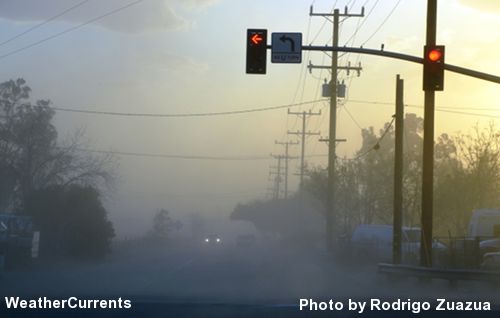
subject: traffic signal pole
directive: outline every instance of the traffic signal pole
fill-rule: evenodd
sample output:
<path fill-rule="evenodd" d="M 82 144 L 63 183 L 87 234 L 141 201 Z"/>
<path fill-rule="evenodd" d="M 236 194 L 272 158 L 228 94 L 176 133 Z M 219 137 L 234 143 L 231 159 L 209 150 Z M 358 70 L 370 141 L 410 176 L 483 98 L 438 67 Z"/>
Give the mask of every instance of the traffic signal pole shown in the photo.
<path fill-rule="evenodd" d="M 359 47 L 345 47 L 319 46 L 307 45 L 302 47 L 302 51 L 340 52 L 365 54 L 397 59 L 420 64 L 424 64 L 424 59 L 418 56 L 414 56 L 406 54 L 378 49 L 371 49 Z M 491 82 L 500 84 L 500 76 L 498 76 L 454 65 L 448 64 L 444 64 L 444 69 L 448 71 L 467 76 Z M 266 48 L 270 49 L 271 45 Z"/>
<path fill-rule="evenodd" d="M 420 265 L 426 267 L 432 267 L 432 261 L 433 215 L 433 183 L 434 149 L 434 125 L 435 103 L 435 91 L 430 89 L 425 89 L 424 112 L 424 129 L 423 152 L 422 193 L 421 232 L 420 257 Z M 428 0 L 427 5 L 427 18 L 426 41 L 426 46 L 436 46 L 437 14 L 437 0 Z"/>

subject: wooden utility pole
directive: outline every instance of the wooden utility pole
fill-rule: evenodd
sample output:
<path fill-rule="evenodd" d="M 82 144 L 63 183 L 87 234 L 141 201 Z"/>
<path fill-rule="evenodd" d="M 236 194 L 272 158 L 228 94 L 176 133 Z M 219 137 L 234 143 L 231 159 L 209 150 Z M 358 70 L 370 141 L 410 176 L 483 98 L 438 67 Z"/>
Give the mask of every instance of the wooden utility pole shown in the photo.
<path fill-rule="evenodd" d="M 294 132 L 288 131 L 288 134 L 291 134 L 301 136 L 301 154 L 300 177 L 300 181 L 299 188 L 302 193 L 305 168 L 305 137 L 312 135 L 321 135 L 317 132 L 306 131 L 306 121 L 308 116 L 317 116 L 321 115 L 321 111 L 317 113 L 315 113 L 310 110 L 307 113 L 306 111 L 300 112 L 292 112 L 288 110 L 288 115 L 296 115 L 302 117 L 302 131 L 298 131 Z"/>
<path fill-rule="evenodd" d="M 337 90 L 338 72 L 339 68 L 338 63 L 338 51 L 332 51 L 331 62 L 331 78 L 330 109 L 329 140 L 334 141 L 329 143 L 328 170 L 328 190 L 326 214 L 326 247 L 328 252 L 333 252 L 334 242 L 335 241 L 334 232 L 335 194 L 335 182 L 334 178 L 335 172 L 336 150 L 336 141 L 337 101 Z M 339 43 L 339 31 L 340 17 L 364 17 L 364 7 L 362 10 L 361 14 L 349 14 L 346 6 L 344 13 L 340 13 L 338 9 L 335 9 L 333 13 L 313 13 L 313 9 L 311 5 L 310 12 L 310 16 L 321 16 L 327 18 L 333 16 L 333 47 L 338 47 Z"/>
<path fill-rule="evenodd" d="M 289 168 L 289 164 L 288 166 L 289 159 L 296 159 L 299 157 L 293 157 L 289 156 L 289 145 L 298 145 L 299 143 L 298 141 L 294 142 L 286 141 L 288 142 L 281 142 L 275 141 L 275 144 L 284 145 L 285 147 L 285 157 L 284 155 L 285 162 L 284 183 L 284 198 L 286 199 L 288 195 L 288 182 Z"/>
<path fill-rule="evenodd" d="M 281 184 L 283 180 L 282 177 L 282 167 L 281 163 L 285 156 L 281 155 L 271 155 L 273 158 L 277 160 L 277 166 L 275 167 L 276 171 L 270 171 L 269 175 L 272 176 L 274 175 L 274 180 L 273 178 L 274 183 L 273 192 L 273 199 L 275 200 L 279 199 L 280 195 L 281 188 Z"/>
<path fill-rule="evenodd" d="M 394 187 L 393 210 L 393 264 L 401 264 L 401 259 L 402 223 L 403 213 L 403 148 L 404 126 L 404 81 L 397 74 L 396 81 L 396 103 L 395 122 L 395 150 L 394 173 Z"/>

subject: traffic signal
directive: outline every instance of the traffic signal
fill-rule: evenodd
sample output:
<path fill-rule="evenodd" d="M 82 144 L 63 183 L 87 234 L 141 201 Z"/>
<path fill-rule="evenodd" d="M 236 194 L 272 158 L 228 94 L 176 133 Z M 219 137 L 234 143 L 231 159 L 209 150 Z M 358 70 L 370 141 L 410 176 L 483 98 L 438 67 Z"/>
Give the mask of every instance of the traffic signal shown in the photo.
<path fill-rule="evenodd" d="M 267 50 L 267 29 L 247 29 L 247 45 L 246 68 L 246 74 L 266 74 Z"/>
<path fill-rule="evenodd" d="M 444 68 L 445 64 L 444 60 L 445 54 L 445 46 L 424 46 L 424 63 L 423 86 L 423 91 L 442 91 L 444 88 Z"/>

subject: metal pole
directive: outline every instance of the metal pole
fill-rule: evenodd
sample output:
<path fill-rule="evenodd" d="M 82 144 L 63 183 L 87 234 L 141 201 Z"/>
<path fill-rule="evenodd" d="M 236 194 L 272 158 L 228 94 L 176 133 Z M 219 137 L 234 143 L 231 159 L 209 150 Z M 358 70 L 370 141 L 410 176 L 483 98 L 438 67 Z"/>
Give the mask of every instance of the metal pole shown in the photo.
<path fill-rule="evenodd" d="M 416 63 L 423 64 L 424 58 L 400 53 L 394 52 L 363 48 L 348 47 L 318 46 L 306 45 L 308 46 L 302 46 L 302 50 L 305 51 L 338 52 L 355 53 L 373 55 L 378 56 L 398 59 Z M 483 80 L 500 84 L 500 76 L 498 76 L 469 69 L 455 65 L 448 64 L 444 64 L 444 69 L 448 71 L 464 75 Z M 319 68 L 316 66 L 312 66 L 312 68 Z M 268 46 L 269 50 L 272 46 Z"/>
<path fill-rule="evenodd" d="M 421 224 L 422 230 L 420 252 L 420 266 L 432 267 L 432 246 L 433 214 L 433 176 L 434 154 L 434 122 L 435 100 L 435 92 L 430 90 L 425 90 L 424 113 L 424 130 L 423 153 L 422 195 L 422 203 Z M 427 14 L 426 46 L 432 46 L 436 44 L 437 4 L 437 0 L 428 0 Z"/>

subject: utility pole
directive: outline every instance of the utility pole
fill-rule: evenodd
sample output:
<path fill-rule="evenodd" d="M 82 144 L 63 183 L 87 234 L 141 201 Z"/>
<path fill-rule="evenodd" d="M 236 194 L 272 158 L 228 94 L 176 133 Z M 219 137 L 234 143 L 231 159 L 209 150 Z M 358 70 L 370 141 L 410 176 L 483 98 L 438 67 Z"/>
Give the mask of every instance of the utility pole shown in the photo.
<path fill-rule="evenodd" d="M 434 154 L 434 122 L 435 100 L 435 90 L 425 89 L 424 112 L 424 130 L 423 151 L 422 184 L 422 202 L 421 225 L 422 229 L 421 234 L 420 261 L 420 266 L 428 267 L 432 267 L 432 241 L 433 219 L 433 176 Z M 437 0 L 428 0 L 427 5 L 426 46 L 434 46 L 436 42 L 437 16 Z"/>
<path fill-rule="evenodd" d="M 283 157 L 280 155 L 276 157 L 275 157 L 278 161 L 277 171 L 276 180 L 276 190 L 275 199 L 279 199 L 280 189 L 280 185 L 282 180 L 281 175 L 281 162 Z"/>
<path fill-rule="evenodd" d="M 328 171 L 328 190 L 326 216 L 326 247 L 328 252 L 333 252 L 334 243 L 333 222 L 333 218 L 335 210 L 335 186 L 334 181 L 336 154 L 336 142 L 329 142 Z M 329 140 L 336 141 L 336 136 L 337 86 L 339 65 L 338 67 L 338 51 L 332 51 L 331 68 L 331 78 L 330 109 Z M 340 17 L 364 17 L 364 7 L 360 14 L 349 14 L 346 6 L 343 14 L 336 8 L 333 13 L 313 13 L 313 8 L 311 5 L 310 10 L 310 16 L 321 16 L 327 18 L 333 16 L 333 47 L 338 47 L 339 43 L 339 31 Z"/>
<path fill-rule="evenodd" d="M 299 157 L 290 157 L 289 154 L 289 145 L 298 145 L 299 143 L 298 141 L 294 142 L 286 141 L 288 142 L 281 142 L 275 141 L 275 144 L 284 145 L 285 147 L 285 153 L 284 157 L 285 161 L 284 184 L 284 198 L 286 199 L 288 195 L 288 182 L 289 168 L 289 164 L 288 166 L 289 159 L 296 159 Z"/>
<path fill-rule="evenodd" d="M 401 259 L 402 247 L 401 243 L 402 239 L 402 227 L 403 197 L 402 188 L 403 190 L 403 148 L 404 126 L 404 81 L 397 74 L 396 81 L 396 101 L 395 124 L 395 153 L 394 176 L 393 220 L 393 264 L 401 264 Z"/>
<path fill-rule="evenodd" d="M 302 192 L 303 188 L 303 185 L 305 165 L 305 137 L 312 135 L 320 135 L 320 132 L 316 132 L 306 131 L 306 122 L 307 116 L 317 116 L 321 115 L 321 111 L 317 113 L 315 113 L 310 110 L 307 113 L 306 111 L 300 112 L 292 112 L 288 110 L 288 115 L 296 115 L 302 117 L 302 131 L 298 131 L 294 132 L 288 131 L 288 134 L 299 135 L 301 136 L 301 156 L 300 177 L 300 181 L 299 188 Z"/>
<path fill-rule="evenodd" d="M 281 182 L 283 181 L 282 177 L 281 166 L 281 162 L 284 157 L 283 155 L 273 155 L 271 156 L 277 160 L 277 164 L 276 171 L 270 171 L 269 175 L 271 176 L 274 175 L 274 184 L 273 195 L 273 199 L 279 199 L 280 195 L 280 190 Z"/>

